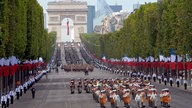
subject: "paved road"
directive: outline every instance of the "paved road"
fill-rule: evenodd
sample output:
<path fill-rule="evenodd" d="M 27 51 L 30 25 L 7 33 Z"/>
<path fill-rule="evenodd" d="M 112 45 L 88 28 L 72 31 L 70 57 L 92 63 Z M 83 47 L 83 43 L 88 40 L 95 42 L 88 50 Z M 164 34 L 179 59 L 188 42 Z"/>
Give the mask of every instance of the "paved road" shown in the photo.
<path fill-rule="evenodd" d="M 47 80 L 45 76 L 37 83 L 34 86 L 37 90 L 35 99 L 32 99 L 32 97 L 30 91 L 27 91 L 27 94 L 23 95 L 20 100 L 16 100 L 13 105 L 12 105 L 8 108 L 100 108 L 99 104 L 94 101 L 91 94 L 88 94 L 84 92 L 81 94 L 77 94 L 77 90 L 75 94 L 70 94 L 69 82 L 71 78 L 76 78 L 74 79 L 81 78 L 85 78 L 84 73 L 82 72 L 65 72 L 61 69 L 59 73 L 52 72 L 48 74 L 48 78 Z M 192 103 L 192 92 L 190 91 L 184 91 L 184 90 L 180 88 L 165 86 L 170 89 L 172 101 L 171 102 L 171 107 L 174 108 L 191 108 Z M 118 78 L 123 77 L 123 76 L 112 74 L 106 71 L 95 69 L 94 70 L 94 71 L 89 74 L 90 75 L 85 77 L 90 78 Z M 156 83 L 154 83 L 154 84 L 158 90 L 159 93 L 162 88 L 166 88 L 163 84 L 160 85 Z M 137 108 L 134 100 L 132 99 L 131 107 L 133 108 Z M 111 108 L 109 101 L 106 106 L 108 107 L 106 108 Z M 159 101 L 158 102 L 158 108 L 162 108 Z M 123 102 L 120 103 L 120 108 L 123 108 Z"/>
<path fill-rule="evenodd" d="M 77 92 L 74 94 L 70 94 L 69 83 L 70 78 L 85 78 L 84 73 L 82 72 L 71 72 L 67 73 L 62 70 L 58 73 L 58 74 L 54 72 L 50 73 L 49 72 L 48 79 L 45 78 L 45 76 L 37 83 L 34 86 L 37 90 L 35 99 L 33 99 L 32 100 L 30 91 L 27 92 L 27 94 L 23 95 L 20 100 L 16 100 L 15 103 L 9 108 L 99 108 L 99 104 L 94 101 L 93 102 L 92 96 L 93 95 L 84 93 L 80 94 L 77 94 Z M 167 87 L 170 88 L 172 101 L 171 104 L 172 108 L 191 108 L 192 93 L 190 92 L 175 88 L 171 87 L 173 88 Z M 96 69 L 95 70 L 95 71 L 90 73 L 88 77 L 91 78 L 110 78 L 123 77 L 119 75 L 110 74 L 110 73 L 105 71 L 101 72 L 100 70 Z M 154 84 L 156 85 L 158 89 L 160 89 L 164 88 L 164 85 L 162 85 Z M 132 108 L 137 108 L 134 106 L 136 106 L 134 101 L 132 101 Z M 123 103 L 121 103 L 119 108 L 123 108 Z M 111 108 L 108 102 L 107 104 L 107 108 Z M 158 104 L 159 108 L 161 108 L 159 105 L 159 101 Z"/>

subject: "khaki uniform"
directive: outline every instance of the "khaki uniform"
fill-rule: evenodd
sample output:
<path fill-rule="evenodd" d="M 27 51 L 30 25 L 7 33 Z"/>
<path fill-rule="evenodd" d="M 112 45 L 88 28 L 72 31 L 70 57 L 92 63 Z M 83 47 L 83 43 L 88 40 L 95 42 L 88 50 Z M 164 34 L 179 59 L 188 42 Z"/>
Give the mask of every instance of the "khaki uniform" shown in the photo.
<path fill-rule="evenodd" d="M 130 93 L 125 92 L 123 95 L 123 100 L 125 104 L 130 104 L 131 100 L 130 95 Z"/>
<path fill-rule="evenodd" d="M 103 105 L 105 105 L 107 100 L 106 94 L 105 93 L 101 93 L 99 96 L 100 100 L 100 104 Z"/>
<path fill-rule="evenodd" d="M 166 92 L 165 94 L 164 92 L 164 100 L 162 100 L 166 103 L 170 103 L 171 99 L 170 97 L 170 93 Z"/>

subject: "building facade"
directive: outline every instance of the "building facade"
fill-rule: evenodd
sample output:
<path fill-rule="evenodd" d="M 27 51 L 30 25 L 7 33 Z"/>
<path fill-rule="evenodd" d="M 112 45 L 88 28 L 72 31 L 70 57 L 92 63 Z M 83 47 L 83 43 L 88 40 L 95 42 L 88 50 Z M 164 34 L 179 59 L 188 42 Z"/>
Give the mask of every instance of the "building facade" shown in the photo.
<path fill-rule="evenodd" d="M 46 13 L 44 13 L 44 28 L 47 29 L 47 20 Z"/>
<path fill-rule="evenodd" d="M 49 1 L 47 10 L 48 14 L 48 32 L 55 31 L 57 34 L 57 42 L 72 42 L 70 41 L 80 42 L 80 33 L 87 33 L 87 11 L 88 11 L 86 2 L 75 1 L 71 0 L 65 0 L 61 1 L 55 2 L 50 2 Z"/>
<path fill-rule="evenodd" d="M 111 8 L 113 12 L 120 12 L 122 9 L 122 5 L 110 5 L 109 7 Z"/>
<path fill-rule="evenodd" d="M 87 19 L 87 26 L 88 24 L 87 33 L 89 34 L 93 33 L 93 21 L 95 17 L 95 6 L 88 6 L 88 10 Z"/>

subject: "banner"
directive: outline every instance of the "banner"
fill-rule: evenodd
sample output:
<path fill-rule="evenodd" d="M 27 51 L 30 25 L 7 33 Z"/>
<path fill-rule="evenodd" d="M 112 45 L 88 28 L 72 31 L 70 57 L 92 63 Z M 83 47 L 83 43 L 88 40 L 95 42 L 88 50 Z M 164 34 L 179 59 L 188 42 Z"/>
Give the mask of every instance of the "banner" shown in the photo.
<path fill-rule="evenodd" d="M 15 74 L 17 70 L 17 65 L 14 65 L 10 67 L 10 74 L 11 76 Z"/>
<path fill-rule="evenodd" d="M 3 67 L 0 67 L 0 77 L 4 76 L 3 75 Z"/>
<path fill-rule="evenodd" d="M 178 70 L 184 70 L 184 63 L 182 62 L 178 62 Z"/>
<path fill-rule="evenodd" d="M 4 66 L 3 69 L 3 76 L 7 77 L 8 75 L 9 77 L 9 66 Z"/>
<path fill-rule="evenodd" d="M 69 35 L 69 20 L 67 18 L 67 35 Z"/>
<path fill-rule="evenodd" d="M 192 70 L 192 62 L 187 62 L 186 66 L 187 64 L 187 70 Z"/>

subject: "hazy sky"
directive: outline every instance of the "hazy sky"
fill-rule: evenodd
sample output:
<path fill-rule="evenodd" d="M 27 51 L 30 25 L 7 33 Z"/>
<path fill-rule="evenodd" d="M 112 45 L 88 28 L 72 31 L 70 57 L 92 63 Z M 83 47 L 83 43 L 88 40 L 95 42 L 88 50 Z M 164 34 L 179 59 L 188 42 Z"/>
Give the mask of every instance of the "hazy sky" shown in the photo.
<path fill-rule="evenodd" d="M 157 2 L 157 0 L 106 0 L 106 1 L 109 5 L 113 5 L 117 4 L 118 5 L 122 5 L 123 10 L 128 10 L 128 12 L 132 12 L 133 10 L 133 4 L 139 4 L 137 3 L 142 4 L 146 3 L 145 2 L 149 3 L 147 2 Z M 62 0 L 38 0 L 38 1 L 40 4 L 44 9 L 44 13 L 45 13 L 48 13 L 46 11 L 48 2 L 55 1 L 64 1 Z M 98 0 L 73 0 L 76 1 L 86 1 L 88 5 L 95 5 L 97 10 L 97 1 L 100 1 Z M 96 18 L 98 19 L 94 19 L 94 26 L 100 24 L 100 22 L 102 18 Z M 48 18 L 47 14 L 46 15 L 47 19 L 49 19 Z M 48 21 L 48 20 L 45 20 L 47 21 Z M 47 27 L 47 24 L 46 25 Z"/>
<path fill-rule="evenodd" d="M 109 5 L 116 5 L 114 4 L 122 5 L 124 10 L 128 10 L 130 13 L 133 9 L 133 4 L 139 3 L 140 4 L 144 4 L 146 2 L 157 2 L 157 0 L 106 0 Z M 45 13 L 46 11 L 45 10 L 47 7 L 47 3 L 51 1 L 63 1 L 61 0 L 38 0 L 39 3 L 41 3 L 39 4 L 43 6 Z M 97 1 L 99 0 L 74 0 L 77 1 L 87 1 L 88 5 L 97 5 Z"/>

